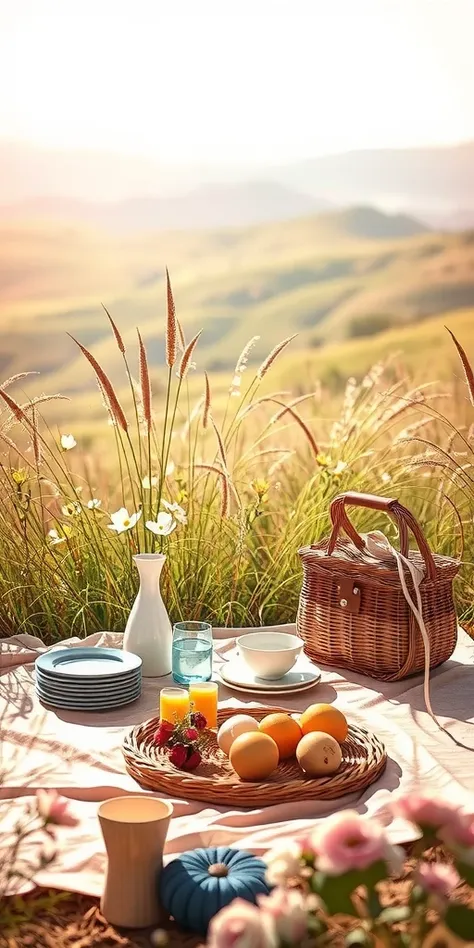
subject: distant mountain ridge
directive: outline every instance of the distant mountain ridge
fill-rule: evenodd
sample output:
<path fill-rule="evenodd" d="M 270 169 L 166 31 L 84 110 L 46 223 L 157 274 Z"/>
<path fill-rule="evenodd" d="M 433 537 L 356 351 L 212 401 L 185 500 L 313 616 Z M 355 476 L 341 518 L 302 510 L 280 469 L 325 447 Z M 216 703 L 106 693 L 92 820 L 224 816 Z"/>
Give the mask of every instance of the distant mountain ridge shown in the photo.
<path fill-rule="evenodd" d="M 359 206 L 308 213 L 305 201 L 300 214 L 296 213 L 298 202 L 290 192 L 279 191 L 280 201 L 278 208 L 279 217 L 274 221 L 275 204 L 269 203 L 266 208 L 256 192 L 254 203 L 246 205 L 237 199 L 251 194 L 251 189 L 218 187 L 201 192 L 178 203 L 137 199 L 112 205 L 102 205 L 61 199 L 26 202 L 16 205 L 0 205 L 0 228 L 23 226 L 27 228 L 35 222 L 61 225 L 82 226 L 95 225 L 118 236 L 122 233 L 168 232 L 177 235 L 193 230 L 213 233 L 216 239 L 229 246 L 244 243 L 251 232 L 275 223 L 287 227 L 305 228 L 308 242 L 360 240 L 380 240 L 404 238 L 423 234 L 430 230 L 426 224 L 407 214 L 390 214 L 370 206 Z M 200 225 L 200 216 L 217 220 L 211 228 Z M 213 192 L 220 197 L 210 211 L 207 202 Z M 232 210 L 234 214 L 233 224 L 225 227 L 222 220 L 230 217 Z M 264 192 L 268 198 L 276 192 L 272 187 Z M 256 216 L 258 209 L 258 220 L 248 220 L 252 215 Z M 286 215 L 282 202 L 286 198 Z"/>
<path fill-rule="evenodd" d="M 3 220 L 9 212 L 15 219 L 30 213 L 51 215 L 56 219 L 75 219 L 122 230 L 243 226 L 299 217 L 332 207 L 363 204 L 414 215 L 434 225 L 454 229 L 474 222 L 474 161 L 474 142 L 448 147 L 416 148 L 355 151 L 303 160 L 280 166 L 253 168 L 248 165 L 229 167 L 192 165 L 169 167 L 154 159 L 92 152 L 46 150 L 25 143 L 0 143 L 0 212 Z"/>
<path fill-rule="evenodd" d="M 297 185 L 304 193 L 320 195 L 339 204 L 354 203 L 372 203 L 385 207 L 412 209 L 412 213 L 421 208 L 428 212 L 446 212 L 474 206 L 474 141 L 452 147 L 362 150 L 311 159 L 278 168 L 274 178 L 289 187 Z"/>
<path fill-rule="evenodd" d="M 118 232 L 240 227 L 298 218 L 331 208 L 331 204 L 297 192 L 277 183 L 265 181 L 251 181 L 242 183 L 206 185 L 180 196 L 164 198 L 148 197 L 138 197 L 118 202 L 91 202 L 58 197 L 45 197 L 0 206 L 0 220 L 16 220 L 45 219 L 61 221 L 73 221 L 97 226 Z"/>

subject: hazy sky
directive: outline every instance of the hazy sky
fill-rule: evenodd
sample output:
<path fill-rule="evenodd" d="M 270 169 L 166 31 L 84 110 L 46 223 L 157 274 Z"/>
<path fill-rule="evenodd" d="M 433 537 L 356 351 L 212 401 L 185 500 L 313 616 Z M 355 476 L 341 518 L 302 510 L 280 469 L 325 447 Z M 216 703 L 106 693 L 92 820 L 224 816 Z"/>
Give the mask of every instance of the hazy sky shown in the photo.
<path fill-rule="evenodd" d="M 474 138 L 474 0 L 253 0 L 52 0 L 0 0 L 0 137 L 58 146 L 95 148 L 154 155 L 166 162 L 275 162 L 353 148 L 448 143 Z"/>

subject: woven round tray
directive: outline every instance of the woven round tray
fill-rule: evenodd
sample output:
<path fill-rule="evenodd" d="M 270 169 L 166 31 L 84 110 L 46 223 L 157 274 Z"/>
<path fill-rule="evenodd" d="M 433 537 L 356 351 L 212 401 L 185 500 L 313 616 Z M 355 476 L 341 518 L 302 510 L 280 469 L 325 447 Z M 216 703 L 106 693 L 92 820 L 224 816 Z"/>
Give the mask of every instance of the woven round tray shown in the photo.
<path fill-rule="evenodd" d="M 312 779 L 305 776 L 294 759 L 282 761 L 274 772 L 264 781 L 254 782 L 241 780 L 232 768 L 228 759 L 218 747 L 216 733 L 211 731 L 204 733 L 200 748 L 203 758 L 198 768 L 190 774 L 180 770 L 171 764 L 165 750 L 154 745 L 153 738 L 160 719 L 155 718 L 135 727 L 124 740 L 123 749 L 127 771 L 142 788 L 165 793 L 179 798 L 223 805 L 259 807 L 307 799 L 334 799 L 365 788 L 376 780 L 385 768 L 387 755 L 383 744 L 376 736 L 357 726 L 349 725 L 349 734 L 342 746 L 343 761 L 337 773 L 326 777 Z M 258 720 L 275 711 L 289 713 L 287 709 L 263 707 L 246 708 L 244 712 Z M 218 726 L 236 713 L 235 707 L 218 711 Z"/>

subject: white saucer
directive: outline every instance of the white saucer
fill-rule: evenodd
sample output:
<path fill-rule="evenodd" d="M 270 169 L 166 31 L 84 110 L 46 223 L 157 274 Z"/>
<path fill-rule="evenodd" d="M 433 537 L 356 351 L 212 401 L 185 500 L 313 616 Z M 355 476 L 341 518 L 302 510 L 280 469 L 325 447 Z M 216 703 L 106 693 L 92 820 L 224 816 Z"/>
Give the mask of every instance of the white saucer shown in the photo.
<path fill-rule="evenodd" d="M 275 680 L 267 680 L 256 677 L 252 671 L 242 660 L 235 658 L 224 664 L 219 670 L 219 674 L 226 685 L 237 691 L 262 693 L 281 694 L 292 693 L 310 689 L 316 685 L 321 679 L 321 672 L 318 667 L 310 664 L 306 661 L 298 661 L 292 670 L 279 679 Z"/>

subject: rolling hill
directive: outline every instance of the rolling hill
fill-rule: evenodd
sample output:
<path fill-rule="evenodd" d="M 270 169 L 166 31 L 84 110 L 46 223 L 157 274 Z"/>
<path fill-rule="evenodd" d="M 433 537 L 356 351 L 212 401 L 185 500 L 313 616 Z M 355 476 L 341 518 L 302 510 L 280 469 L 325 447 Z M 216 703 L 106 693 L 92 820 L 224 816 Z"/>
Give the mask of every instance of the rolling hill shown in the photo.
<path fill-rule="evenodd" d="M 361 207 L 257 227 L 118 236 L 65 223 L 33 224 L 11 223 L 0 227 L 0 324 L 2 331 L 0 370 L 3 377 L 28 369 L 39 369 L 43 375 L 26 388 L 73 393 L 89 419 L 89 401 L 97 402 L 93 373 L 66 333 L 78 337 L 106 367 L 113 380 L 120 384 L 122 363 L 100 303 L 105 303 L 120 326 L 126 345 L 134 350 L 138 325 L 148 347 L 155 391 L 160 388 L 160 367 L 163 363 L 165 303 L 164 266 L 170 267 L 177 309 L 188 339 L 203 327 L 197 362 L 199 372 L 206 367 L 218 384 L 226 386 L 239 353 L 251 337 L 258 336 L 251 358 L 258 363 L 284 336 L 299 333 L 292 346 L 293 364 L 317 364 L 326 383 L 335 391 L 344 386 L 344 369 L 322 371 L 345 353 L 344 362 L 351 373 L 351 353 L 357 353 L 360 366 L 376 341 L 392 340 L 428 319 L 455 311 L 471 322 L 474 309 L 474 235 L 433 233 L 413 218 Z M 192 387 L 202 385 L 193 375 Z"/>

